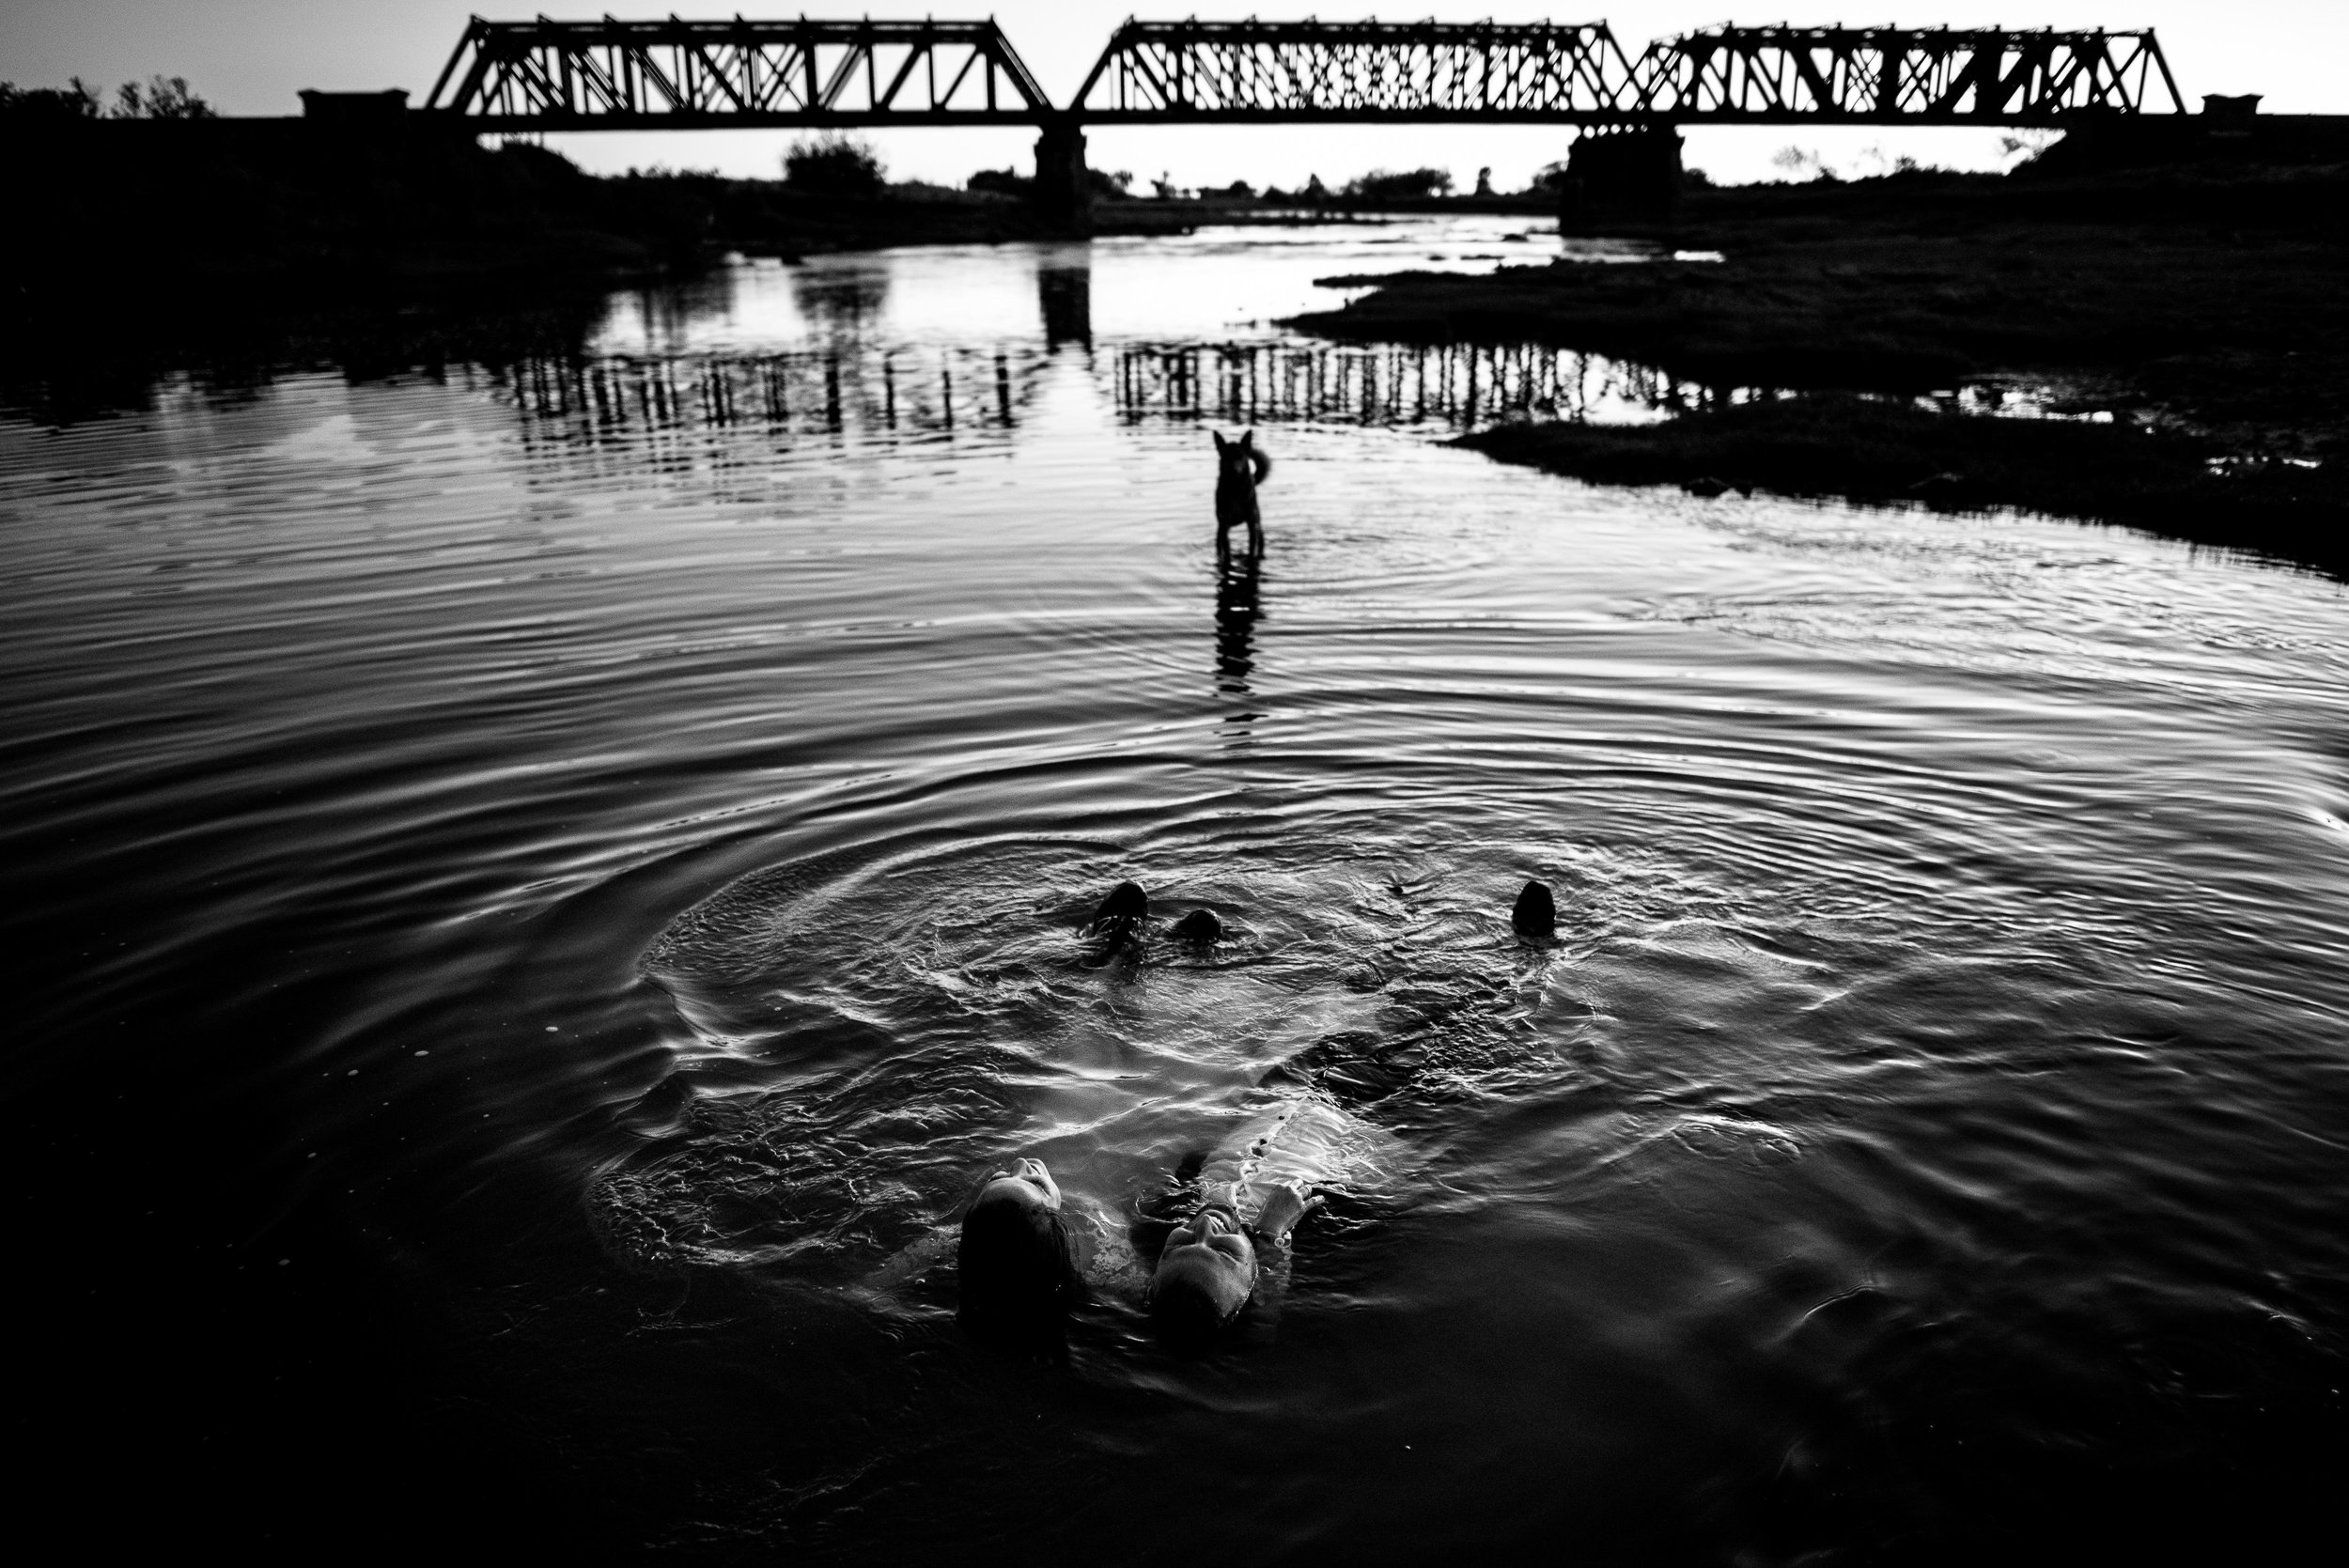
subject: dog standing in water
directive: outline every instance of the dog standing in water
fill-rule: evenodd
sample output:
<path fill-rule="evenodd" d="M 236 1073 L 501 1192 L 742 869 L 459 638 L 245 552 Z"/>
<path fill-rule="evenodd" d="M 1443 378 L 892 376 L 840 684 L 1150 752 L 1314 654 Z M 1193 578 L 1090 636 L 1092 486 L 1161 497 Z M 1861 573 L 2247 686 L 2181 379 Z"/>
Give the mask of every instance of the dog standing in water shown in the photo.
<path fill-rule="evenodd" d="M 1256 494 L 1257 487 L 1270 472 L 1270 458 L 1253 446 L 1253 433 L 1252 429 L 1233 442 L 1218 432 L 1212 432 L 1220 462 L 1215 495 L 1219 559 L 1228 556 L 1230 529 L 1244 522 L 1248 531 L 1248 555 L 1252 558 L 1262 553 L 1263 542 L 1261 516 Z"/>

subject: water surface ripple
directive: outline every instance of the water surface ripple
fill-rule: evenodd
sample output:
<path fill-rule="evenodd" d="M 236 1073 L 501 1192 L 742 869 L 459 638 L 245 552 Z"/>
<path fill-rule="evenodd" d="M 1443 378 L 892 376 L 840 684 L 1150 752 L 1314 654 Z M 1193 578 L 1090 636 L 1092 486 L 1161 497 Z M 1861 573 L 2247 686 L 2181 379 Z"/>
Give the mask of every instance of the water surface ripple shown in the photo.
<path fill-rule="evenodd" d="M 1318 387 L 1330 356 L 1262 324 L 1362 252 L 1361 237 L 1238 236 L 750 264 L 693 291 L 621 299 L 577 356 L 365 381 L 294 372 L 240 391 L 166 382 L 146 412 L 63 428 L 0 425 L 8 723 L 0 827 L 27 977 L 8 1081 L 62 1132 L 58 1170 L 140 1171 L 111 1096 L 166 1100 L 185 1242 L 212 1272 L 362 1279 L 451 1430 L 552 1472 L 598 1537 L 727 1559 L 777 1547 L 844 1559 L 976 1543 L 1061 1560 L 1524 1551 L 1563 1540 L 1721 1560 L 1905 1560 L 2064 1529 L 2186 1528 L 2296 1496 L 2337 1458 L 2349 1280 L 2347 604 L 2326 580 L 2076 524 L 1581 488 L 1445 449 L 1456 356 L 1428 400 Z M 1205 1357 L 1168 1350 L 1141 1317 L 1132 1260 L 1108 1266 L 1058 1363 L 1007 1362 L 967 1343 L 926 1239 L 990 1161 L 1039 1152 L 1112 1235 L 1167 1209 L 1178 1163 L 1278 1095 L 1310 1087 L 1356 1117 L 1379 1150 L 1304 1227 L 1287 1297 Z M 1169 396 L 1166 365 L 1193 351 L 1290 387 L 1252 406 L 1273 470 L 1260 571 L 1218 570 L 1206 428 L 1250 394 L 1237 374 Z M 1155 936 L 1138 960 L 1096 966 L 1071 937 L 1105 887 L 1124 877 L 1233 927 L 1209 955 Z M 1672 392 L 1618 368 L 1518 355 L 1486 388 L 1600 387 L 1636 418 Z M 1557 945 L 1519 948 L 1505 911 L 1528 876 L 1558 890 Z M 44 1221 L 84 1248 L 141 1254 L 130 1211 Z M 1397 231 L 1433 253 L 1500 236 Z"/>

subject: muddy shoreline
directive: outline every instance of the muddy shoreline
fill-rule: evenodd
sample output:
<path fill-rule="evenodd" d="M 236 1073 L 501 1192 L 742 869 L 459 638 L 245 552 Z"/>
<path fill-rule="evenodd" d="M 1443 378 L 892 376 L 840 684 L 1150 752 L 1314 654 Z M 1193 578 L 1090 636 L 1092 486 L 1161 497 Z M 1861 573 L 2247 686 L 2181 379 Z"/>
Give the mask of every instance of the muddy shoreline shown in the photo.
<path fill-rule="evenodd" d="M 2205 438 L 2123 425 L 1946 414 L 1893 400 L 1823 393 L 1692 412 L 1659 424 L 1625 427 L 1548 422 L 1503 425 L 1455 442 L 1496 458 L 1597 483 L 1675 486 L 1703 497 L 1738 490 L 1968 513 L 2011 508 L 2129 526 L 2215 547 L 2276 556 L 2349 577 L 2349 489 L 2337 464 L 2232 460 Z"/>

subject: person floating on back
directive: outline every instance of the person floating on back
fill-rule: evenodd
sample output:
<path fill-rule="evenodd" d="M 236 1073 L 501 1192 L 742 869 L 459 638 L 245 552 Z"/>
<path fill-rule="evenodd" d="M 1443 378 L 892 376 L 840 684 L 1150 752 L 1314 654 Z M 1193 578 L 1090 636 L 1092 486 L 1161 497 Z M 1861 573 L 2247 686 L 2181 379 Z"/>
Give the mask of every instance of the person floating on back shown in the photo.
<path fill-rule="evenodd" d="M 1274 1253 L 1272 1267 L 1285 1277 L 1289 1233 L 1303 1215 L 1321 1202 L 1289 1186 L 1275 1186 L 1253 1222 L 1246 1222 L 1230 1202 L 1209 1201 L 1169 1234 L 1151 1280 L 1148 1303 L 1155 1317 L 1175 1338 L 1202 1338 L 1226 1326 L 1257 1296 L 1267 1268 L 1263 1254 Z"/>
<path fill-rule="evenodd" d="M 1232 442 L 1218 432 L 1212 432 L 1220 462 L 1215 495 L 1218 559 L 1229 554 L 1229 531 L 1243 522 L 1248 530 L 1248 553 L 1251 558 L 1260 555 L 1263 548 L 1261 517 L 1256 493 L 1257 487 L 1270 472 L 1270 458 L 1253 446 L 1253 433 L 1252 429 Z"/>
<path fill-rule="evenodd" d="M 1203 1337 L 1229 1324 L 1252 1299 L 1278 1296 L 1285 1287 L 1290 1259 L 1288 1236 L 1298 1222 L 1324 1202 L 1317 1193 L 1355 1168 L 1368 1134 L 1355 1120 L 1317 1094 L 1293 1097 L 1244 1125 L 1204 1162 L 1197 1177 L 1198 1204 L 1164 1242 L 1147 1291 L 1150 1309 L 1163 1328 L 1177 1339 Z"/>
<path fill-rule="evenodd" d="M 1325 1200 L 1318 1195 L 1347 1165 L 1361 1137 L 1359 1125 L 1317 1094 L 1296 1096 L 1247 1124 L 1201 1164 L 1195 1209 L 1168 1234 L 1151 1276 L 1146 1296 L 1153 1316 L 1176 1339 L 1204 1338 L 1230 1324 L 1252 1299 L 1278 1295 L 1287 1280 L 1290 1232 Z M 989 1173 L 963 1216 L 957 1254 L 962 1315 L 974 1328 L 1028 1333 L 1058 1325 L 1081 1290 L 1082 1254 L 1057 1184 L 1042 1161 L 1028 1158 Z M 1137 939 L 1150 910 L 1147 893 L 1130 879 L 1114 886 L 1086 928 L 1087 937 L 1119 947 Z M 1545 883 L 1528 880 L 1512 908 L 1512 926 L 1527 941 L 1544 941 L 1555 934 L 1556 902 Z M 1174 935 L 1211 943 L 1221 934 L 1221 921 L 1200 908 L 1175 924 Z"/>

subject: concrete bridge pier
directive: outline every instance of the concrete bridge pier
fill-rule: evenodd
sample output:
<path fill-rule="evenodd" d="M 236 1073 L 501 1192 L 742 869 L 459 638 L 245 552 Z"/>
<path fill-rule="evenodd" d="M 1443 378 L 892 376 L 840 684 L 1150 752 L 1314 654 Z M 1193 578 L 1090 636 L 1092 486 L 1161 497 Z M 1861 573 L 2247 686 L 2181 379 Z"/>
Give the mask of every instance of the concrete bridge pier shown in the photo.
<path fill-rule="evenodd" d="M 1683 178 L 1682 136 L 1669 122 L 1590 127 L 1583 130 L 1570 147 L 1560 213 L 1561 229 L 1571 232 L 1613 221 L 1668 221 L 1676 210 Z"/>
<path fill-rule="evenodd" d="M 1085 153 L 1086 141 L 1078 120 L 1061 119 L 1045 123 L 1035 145 L 1036 170 L 1032 199 L 1035 212 L 1051 234 L 1082 239 L 1092 234 L 1092 191 Z"/>

